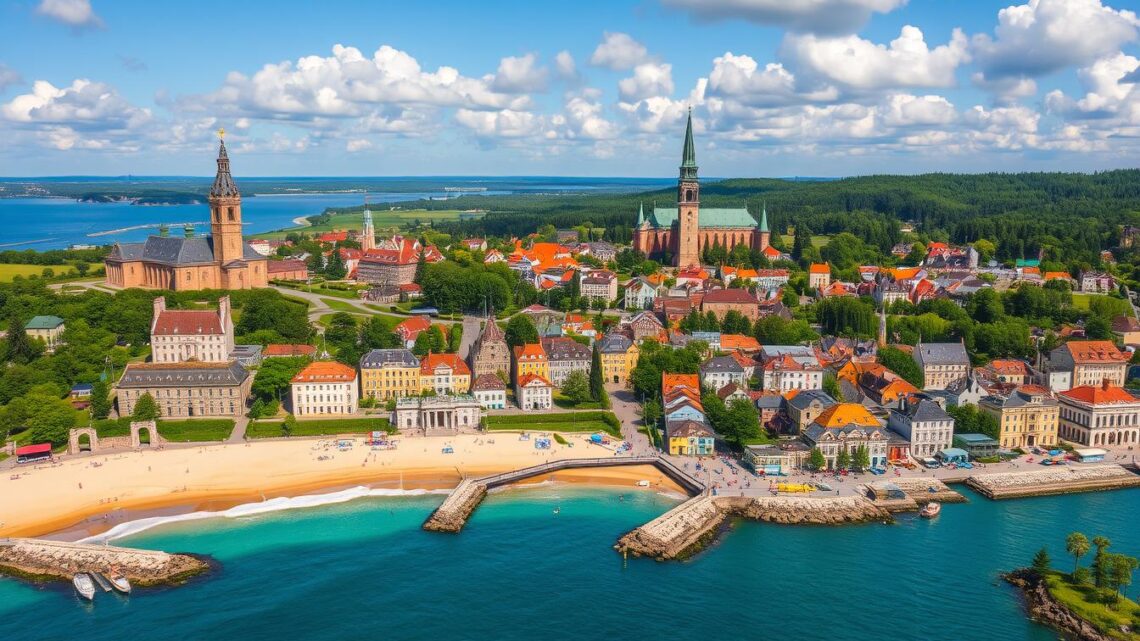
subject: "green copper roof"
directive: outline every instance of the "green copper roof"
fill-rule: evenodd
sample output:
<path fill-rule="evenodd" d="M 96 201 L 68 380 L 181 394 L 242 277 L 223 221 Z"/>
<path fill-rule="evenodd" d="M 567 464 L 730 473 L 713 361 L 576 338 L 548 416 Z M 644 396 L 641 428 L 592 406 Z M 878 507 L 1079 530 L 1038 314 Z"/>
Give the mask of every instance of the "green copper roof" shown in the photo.
<path fill-rule="evenodd" d="M 644 212 L 644 207 L 643 203 L 639 203 L 639 209 L 637 221 L 637 225 L 640 226 L 644 223 L 645 219 Z"/>
<path fill-rule="evenodd" d="M 770 232 L 767 220 L 766 211 L 766 202 L 762 209 L 762 215 L 760 223 L 759 231 L 764 232 Z"/>
<path fill-rule="evenodd" d="M 681 178 L 697 179 L 697 167 L 695 155 L 695 148 L 692 131 L 692 126 L 691 109 L 690 109 L 687 120 L 681 168 Z"/>
<path fill-rule="evenodd" d="M 51 315 L 34 316 L 26 325 L 24 329 L 53 329 L 63 324 L 64 320 L 59 317 Z"/>
<path fill-rule="evenodd" d="M 698 224 L 699 228 L 755 228 L 757 224 L 755 219 L 750 215 L 746 208 L 703 208 L 699 208 Z M 650 227 L 665 228 L 671 227 L 678 217 L 678 208 L 663 208 L 655 207 L 649 219 Z"/>

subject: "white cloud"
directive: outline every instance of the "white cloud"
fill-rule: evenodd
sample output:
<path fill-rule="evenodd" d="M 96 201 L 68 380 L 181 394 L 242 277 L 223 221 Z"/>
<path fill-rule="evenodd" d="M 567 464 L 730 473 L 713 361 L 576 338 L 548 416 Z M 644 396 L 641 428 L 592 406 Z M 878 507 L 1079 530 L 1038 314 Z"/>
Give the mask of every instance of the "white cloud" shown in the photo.
<path fill-rule="evenodd" d="M 477 136 L 485 138 L 521 138 L 533 136 L 539 134 L 543 127 L 542 118 L 532 113 L 507 109 L 498 111 L 477 111 L 465 109 L 461 109 L 456 112 L 456 119 L 460 124 L 469 129 Z"/>
<path fill-rule="evenodd" d="M 124 129 L 138 127 L 151 119 L 151 111 L 133 106 L 108 85 L 84 79 L 77 79 L 68 87 L 58 88 L 46 81 L 41 80 L 34 83 L 31 93 L 20 95 L 0 107 L 0 114 L 3 118 L 16 123 L 60 125 L 71 127 L 97 129 Z"/>
<path fill-rule="evenodd" d="M 43 15 L 75 28 L 92 27 L 101 27 L 103 23 L 100 17 L 96 15 L 90 4 L 90 0 L 41 0 L 37 8 L 37 12 Z"/>
<path fill-rule="evenodd" d="M 496 91 L 513 94 L 541 91 L 545 90 L 548 73 L 546 69 L 537 65 L 537 54 L 529 53 L 518 57 L 506 57 L 502 59 L 491 83 L 491 88 Z"/>
<path fill-rule="evenodd" d="M 629 102 L 653 96 L 664 96 L 671 95 L 675 89 L 671 74 L 672 66 L 666 63 L 651 63 L 638 64 L 634 69 L 631 77 L 620 80 L 618 84 L 621 100 Z"/>
<path fill-rule="evenodd" d="M 687 10 L 696 18 L 705 20 L 738 18 L 764 24 L 772 24 L 801 32 L 813 32 L 831 34 L 853 33 L 866 23 L 872 13 L 887 13 L 905 4 L 907 0 L 664 0 L 664 4 Z"/>
<path fill-rule="evenodd" d="M 574 58 L 570 52 L 566 50 L 561 50 L 555 57 L 555 68 L 559 77 L 566 80 L 576 81 L 580 78 Z"/>
<path fill-rule="evenodd" d="M 908 94 L 894 94 L 887 97 L 881 109 L 884 124 L 893 127 L 927 126 L 948 125 L 957 119 L 957 113 L 953 105 L 945 97 L 934 95 L 915 96 Z"/>
<path fill-rule="evenodd" d="M 604 110 L 600 100 L 600 92 L 588 89 L 578 94 L 569 96 L 564 107 L 564 114 L 557 120 L 555 124 L 565 124 L 566 137 L 572 139 L 604 140 L 616 138 L 620 134 L 619 126 L 603 117 Z"/>
<path fill-rule="evenodd" d="M 713 68 L 709 76 L 709 91 L 715 95 L 732 97 L 752 106 L 774 106 L 801 102 L 832 101 L 838 99 L 838 90 L 833 86 L 825 85 L 811 91 L 797 93 L 795 76 L 780 63 L 767 63 L 762 70 L 754 59 L 746 55 L 737 55 L 728 52 L 714 59 Z"/>
<path fill-rule="evenodd" d="M 925 42 L 923 32 L 916 27 L 908 25 L 902 28 L 899 37 L 886 46 L 855 36 L 831 38 L 807 34 L 788 34 L 782 50 L 795 64 L 795 69 L 860 91 L 865 91 L 897 87 L 952 87 L 955 83 L 955 70 L 970 59 L 966 37 L 960 30 L 955 29 L 949 43 L 930 49 Z"/>
<path fill-rule="evenodd" d="M 1 62 L 0 63 L 0 93 L 4 92 L 9 86 L 20 84 L 23 82 L 21 75 L 13 69 Z"/>
<path fill-rule="evenodd" d="M 373 148 L 372 142 L 366 139 L 360 138 L 355 138 L 347 141 L 345 148 L 348 153 L 355 153 L 368 150 Z"/>
<path fill-rule="evenodd" d="M 1035 95 L 1037 91 L 1037 85 L 1034 79 L 1023 76 L 1010 76 L 993 79 L 986 78 L 985 74 L 981 72 L 975 72 L 971 77 L 973 84 L 994 94 L 996 100 L 1000 103 L 1013 103 L 1020 99 Z"/>
<path fill-rule="evenodd" d="M 319 118 L 340 118 L 364 116 L 375 111 L 379 104 L 413 105 L 478 109 L 526 109 L 530 98 L 497 91 L 492 87 L 493 77 L 475 78 L 463 76 L 454 67 L 442 66 L 433 72 L 423 71 L 415 57 L 384 44 L 368 59 L 357 48 L 335 45 L 329 57 L 312 56 L 265 66 L 250 77 L 238 72 L 229 73 L 222 87 L 209 95 L 183 98 L 179 103 L 183 110 L 233 113 L 263 119 L 313 121 Z"/>
<path fill-rule="evenodd" d="M 1135 74 L 1140 68 L 1140 59 L 1123 53 L 1117 54 L 1097 61 L 1087 67 L 1080 69 L 1077 74 L 1086 93 L 1081 99 L 1071 98 L 1058 89 L 1047 94 L 1045 103 L 1049 112 L 1072 118 L 1117 119 L 1117 123 L 1107 123 L 1106 126 L 1117 125 L 1140 125 L 1140 94 L 1137 90 Z"/>
<path fill-rule="evenodd" d="M 590 59 L 590 64 L 595 66 L 604 67 L 617 71 L 625 71 L 650 60 L 646 47 L 626 33 L 616 32 L 604 32 L 603 41 L 597 46 Z"/>
<path fill-rule="evenodd" d="M 1010 6 L 999 11 L 997 26 L 992 37 L 987 34 L 976 35 L 973 39 L 973 51 L 978 64 L 987 78 L 1024 75 L 1036 76 L 1052 72 L 1068 66 L 1089 64 L 1094 60 L 1117 52 L 1123 44 L 1135 41 L 1140 22 L 1134 12 L 1114 9 L 1103 5 L 1100 0 L 1031 0 L 1026 4 Z"/>

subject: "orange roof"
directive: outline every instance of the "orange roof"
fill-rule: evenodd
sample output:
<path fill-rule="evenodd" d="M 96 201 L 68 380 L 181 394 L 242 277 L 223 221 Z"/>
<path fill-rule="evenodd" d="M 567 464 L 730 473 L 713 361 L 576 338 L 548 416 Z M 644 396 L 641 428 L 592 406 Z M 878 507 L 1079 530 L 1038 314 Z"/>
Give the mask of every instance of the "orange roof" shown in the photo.
<path fill-rule="evenodd" d="M 1033 266 L 1022 267 L 1021 270 L 1023 274 L 1040 274 L 1041 272 L 1039 267 Z"/>
<path fill-rule="evenodd" d="M 393 330 L 407 340 L 412 340 L 422 332 L 428 330 L 431 325 L 430 317 L 425 316 L 416 316 L 407 319 L 399 323 Z"/>
<path fill-rule="evenodd" d="M 859 377 L 866 372 L 877 377 L 881 377 L 890 372 L 886 367 L 876 362 L 866 362 L 850 360 L 840 368 L 837 374 L 837 378 L 848 381 L 853 384 L 858 384 Z"/>
<path fill-rule="evenodd" d="M 758 275 L 757 270 L 753 269 L 740 269 L 737 273 L 737 277 L 743 279 L 755 279 Z"/>
<path fill-rule="evenodd" d="M 675 389 L 679 387 L 694 390 L 699 390 L 699 378 L 697 374 L 676 374 L 662 373 L 662 386 L 663 394 L 667 394 Z"/>
<path fill-rule="evenodd" d="M 948 245 L 946 243 L 938 242 L 932 242 L 927 246 L 928 252 L 935 251 L 941 251 L 949 249 Z"/>
<path fill-rule="evenodd" d="M 809 268 L 809 272 L 815 274 L 830 274 L 831 270 L 829 265 L 826 263 L 812 263 Z"/>
<path fill-rule="evenodd" d="M 686 268 L 678 272 L 676 276 L 677 280 L 684 279 L 692 279 L 705 280 L 709 278 L 709 274 L 706 270 L 698 268 Z"/>
<path fill-rule="evenodd" d="M 740 351 L 759 351 L 762 347 L 754 337 L 740 334 L 722 334 L 720 342 L 721 349 L 725 351 L 739 350 Z"/>
<path fill-rule="evenodd" d="M 316 350 L 315 346 L 304 344 L 268 344 L 262 351 L 263 357 L 280 356 L 310 356 L 314 354 Z"/>
<path fill-rule="evenodd" d="M 1112 341 L 1094 340 L 1087 341 L 1072 341 L 1065 344 L 1070 352 L 1075 363 L 1079 364 L 1113 362 L 1124 362 L 1128 361 L 1128 356 L 1119 350 Z"/>
<path fill-rule="evenodd" d="M 890 268 L 883 270 L 897 280 L 907 280 L 912 279 L 921 271 L 921 267 L 901 267 L 897 268 Z"/>
<path fill-rule="evenodd" d="M 1044 281 L 1057 279 L 1068 280 L 1072 278 L 1069 273 L 1061 271 L 1048 271 L 1043 274 Z"/>
<path fill-rule="evenodd" d="M 819 415 L 815 422 L 825 427 L 834 428 L 854 424 L 864 426 L 878 426 L 879 423 L 864 406 L 858 403 L 839 403 L 829 408 Z"/>
<path fill-rule="evenodd" d="M 780 256 L 781 252 L 770 245 L 762 250 L 765 255 L 770 258 L 776 257 Z"/>
<path fill-rule="evenodd" d="M 456 375 L 470 375 L 471 373 L 467 364 L 456 354 L 434 354 L 430 352 L 421 360 L 421 374 L 429 374 L 435 369 L 440 366 L 446 366 L 451 368 Z"/>
<path fill-rule="evenodd" d="M 318 361 L 309 364 L 293 377 L 292 382 L 297 383 L 332 382 L 350 382 L 356 380 L 356 370 L 342 363 L 330 361 Z"/>
<path fill-rule="evenodd" d="M 547 361 L 547 356 L 545 351 L 539 342 L 534 344 L 526 344 L 514 347 L 513 351 L 516 361 Z"/>
<path fill-rule="evenodd" d="M 1028 367 L 1026 363 L 1022 361 L 1011 359 L 994 359 L 989 366 L 995 373 L 1010 375 L 1024 375 L 1028 374 Z"/>
<path fill-rule="evenodd" d="M 521 387 L 526 387 L 535 382 L 539 382 L 546 386 L 551 386 L 551 383 L 545 378 L 537 374 L 527 374 L 518 379 L 518 385 Z"/>
<path fill-rule="evenodd" d="M 665 274 L 660 272 L 644 277 L 649 283 L 654 285 L 659 286 L 663 284 L 667 278 Z"/>
<path fill-rule="evenodd" d="M 1136 403 L 1140 401 L 1122 388 L 1105 384 L 1098 386 L 1081 386 L 1059 393 L 1065 397 L 1075 401 L 1093 405 L 1116 403 Z"/>
<path fill-rule="evenodd" d="M 918 388 L 908 382 L 900 377 L 893 380 L 881 388 L 880 392 L 881 396 L 881 402 L 888 403 L 892 402 L 904 395 L 914 394 L 919 392 Z"/>

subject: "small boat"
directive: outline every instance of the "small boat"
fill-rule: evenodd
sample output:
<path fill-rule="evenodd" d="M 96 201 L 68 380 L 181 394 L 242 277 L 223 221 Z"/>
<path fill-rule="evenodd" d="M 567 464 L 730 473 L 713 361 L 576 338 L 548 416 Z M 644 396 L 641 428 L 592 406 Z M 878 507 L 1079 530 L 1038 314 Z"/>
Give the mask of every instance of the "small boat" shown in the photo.
<path fill-rule="evenodd" d="M 635 484 L 639 487 L 648 487 L 650 484 L 648 480 L 640 480 Z"/>
<path fill-rule="evenodd" d="M 929 502 L 920 510 L 919 515 L 924 518 L 933 518 L 939 515 L 942 506 L 936 502 Z"/>
<path fill-rule="evenodd" d="M 556 506 L 553 511 L 553 515 L 554 513 L 556 515 L 560 513 L 560 507 Z"/>
<path fill-rule="evenodd" d="M 113 588 L 117 591 L 123 594 L 129 594 L 131 591 L 131 585 L 128 579 L 120 572 L 118 570 L 112 569 L 107 577 L 110 581 Z"/>
<path fill-rule="evenodd" d="M 90 575 L 96 584 L 105 592 L 110 592 L 112 588 L 110 582 L 98 572 L 91 572 Z"/>
<path fill-rule="evenodd" d="M 73 584 L 78 594 L 86 600 L 93 600 L 96 588 L 93 580 L 89 574 L 80 572 L 73 576 Z"/>

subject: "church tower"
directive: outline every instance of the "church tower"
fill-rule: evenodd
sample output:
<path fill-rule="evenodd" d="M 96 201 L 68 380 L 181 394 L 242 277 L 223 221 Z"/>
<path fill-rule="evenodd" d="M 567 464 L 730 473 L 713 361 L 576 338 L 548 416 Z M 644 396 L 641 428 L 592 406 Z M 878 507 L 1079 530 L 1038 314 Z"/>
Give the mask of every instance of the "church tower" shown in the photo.
<path fill-rule="evenodd" d="M 211 231 L 214 257 L 224 266 L 227 262 L 244 260 L 244 243 L 242 237 L 241 200 L 240 193 L 231 175 L 228 156 L 224 143 L 224 131 L 219 131 L 220 145 L 217 161 L 217 173 L 208 197 L 211 213 Z"/>
<path fill-rule="evenodd" d="M 766 212 L 766 202 L 762 207 L 762 213 L 759 227 L 757 231 L 758 235 L 758 245 L 757 249 L 761 251 L 765 250 L 770 244 L 770 230 L 768 224 Z"/>
<path fill-rule="evenodd" d="M 375 248 L 375 231 L 373 225 L 371 212 L 368 206 L 367 198 L 366 196 L 363 217 L 363 224 L 360 241 L 362 251 L 366 252 Z"/>
<path fill-rule="evenodd" d="M 676 266 L 683 268 L 700 265 L 699 243 L 699 192 L 698 169 L 695 156 L 695 146 L 693 141 L 691 107 L 687 119 L 682 161 L 680 168 L 678 190 L 678 232 Z"/>

